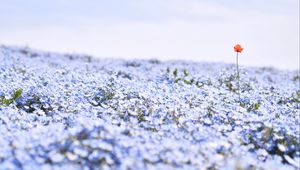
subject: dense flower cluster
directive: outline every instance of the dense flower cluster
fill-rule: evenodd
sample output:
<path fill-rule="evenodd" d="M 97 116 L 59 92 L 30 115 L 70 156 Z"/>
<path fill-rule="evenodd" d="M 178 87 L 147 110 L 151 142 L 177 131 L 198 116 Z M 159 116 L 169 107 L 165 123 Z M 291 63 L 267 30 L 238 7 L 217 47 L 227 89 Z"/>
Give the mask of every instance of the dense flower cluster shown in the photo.
<path fill-rule="evenodd" d="M 297 78 L 297 71 L 285 71 L 268 68 L 242 68 L 240 73 L 242 80 L 240 85 L 241 101 L 238 102 L 237 86 L 234 65 L 217 63 L 199 63 L 174 61 L 162 62 L 155 60 L 140 60 L 130 61 L 111 59 L 97 59 L 84 55 L 50 53 L 23 48 L 1 46 L 0 52 L 0 169 L 164 169 L 299 169 L 300 158 L 299 125 L 300 127 L 299 102 L 300 94 Z"/>

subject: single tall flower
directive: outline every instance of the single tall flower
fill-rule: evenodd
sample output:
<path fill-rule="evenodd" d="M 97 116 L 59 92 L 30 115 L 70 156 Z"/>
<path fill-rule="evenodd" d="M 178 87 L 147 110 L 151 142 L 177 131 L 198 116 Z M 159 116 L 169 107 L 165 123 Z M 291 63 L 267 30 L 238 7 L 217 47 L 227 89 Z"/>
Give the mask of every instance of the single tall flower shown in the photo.
<path fill-rule="evenodd" d="M 240 44 L 236 44 L 234 47 L 234 51 L 238 53 L 241 53 L 243 49 Z"/>
<path fill-rule="evenodd" d="M 240 102 L 241 102 L 240 91 L 240 80 L 239 71 L 238 58 L 238 54 L 242 52 L 243 50 L 242 46 L 240 44 L 236 44 L 234 47 L 234 51 L 237 53 L 236 58 L 236 67 L 237 73 L 238 87 L 239 101 Z"/>

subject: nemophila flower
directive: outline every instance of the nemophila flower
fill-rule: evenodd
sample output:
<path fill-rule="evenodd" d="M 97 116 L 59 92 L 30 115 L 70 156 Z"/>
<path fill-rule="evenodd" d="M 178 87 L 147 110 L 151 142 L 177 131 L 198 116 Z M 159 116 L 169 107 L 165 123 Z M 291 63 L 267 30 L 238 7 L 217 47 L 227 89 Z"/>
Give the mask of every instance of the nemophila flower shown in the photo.
<path fill-rule="evenodd" d="M 243 74 L 243 79 L 249 81 L 242 86 L 240 107 L 236 108 L 238 97 L 236 71 L 233 67 L 234 76 L 226 72 L 231 65 L 216 63 L 197 63 L 189 61 L 166 61 L 162 63 L 154 63 L 146 60 L 92 59 L 90 63 L 90 69 L 86 69 L 85 59 L 78 55 L 66 56 L 62 54 L 28 50 L 29 55 L 36 53 L 36 57 L 22 56 L 22 48 L 14 47 L 5 47 L 0 46 L 0 62 L 0 72 L 0 169 L 20 169 L 24 167 L 35 169 L 42 166 L 49 169 L 61 169 L 69 167 L 97 169 L 100 163 L 111 169 L 123 168 L 142 169 L 147 166 L 156 169 L 178 168 L 195 169 L 199 167 L 225 167 L 222 169 L 235 169 L 237 161 L 243 170 L 250 166 L 254 169 L 298 169 L 300 147 L 298 121 L 289 117 L 299 111 L 297 75 L 295 71 L 281 71 L 276 69 L 246 68 L 248 74 Z M 217 154 L 226 155 L 223 160 L 213 155 Z M 199 141 L 202 145 L 189 146 Z M 162 72 L 168 65 L 167 74 Z M 234 45 L 228 48 L 232 51 Z M 199 153 L 205 147 L 205 152 Z"/>
<path fill-rule="evenodd" d="M 240 44 L 236 44 L 234 47 L 234 51 L 237 53 L 236 58 L 236 67 L 237 73 L 238 87 L 239 101 L 240 102 L 241 101 L 240 92 L 240 84 L 239 73 L 238 58 L 238 54 L 242 52 L 243 50 L 242 46 Z"/>

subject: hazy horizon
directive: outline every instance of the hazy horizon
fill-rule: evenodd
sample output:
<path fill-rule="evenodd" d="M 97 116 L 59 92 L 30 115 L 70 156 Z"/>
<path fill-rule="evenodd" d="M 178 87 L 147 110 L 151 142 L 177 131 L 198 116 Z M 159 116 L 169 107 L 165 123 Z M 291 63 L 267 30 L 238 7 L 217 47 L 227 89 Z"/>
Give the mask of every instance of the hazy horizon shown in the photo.
<path fill-rule="evenodd" d="M 235 63 L 235 54 L 232 47 L 238 42 L 246 48 L 240 56 L 240 64 L 247 66 L 269 66 L 284 69 L 299 69 L 299 0 L 287 0 L 261 1 L 257 0 L 245 1 L 199 1 L 193 0 L 181 1 L 177 0 L 173 1 L 169 0 L 162 1 L 156 0 L 150 2 L 142 0 L 122 1 L 116 0 L 107 2 L 93 1 L 88 2 L 80 0 L 71 1 L 65 0 L 41 1 L 30 0 L 25 3 L 19 0 L 3 0 L 0 7 L 0 44 L 6 45 L 29 46 L 30 48 L 56 52 L 71 53 L 83 53 L 98 57 L 128 58 L 133 59 L 156 58 L 162 60 L 183 60 Z"/>

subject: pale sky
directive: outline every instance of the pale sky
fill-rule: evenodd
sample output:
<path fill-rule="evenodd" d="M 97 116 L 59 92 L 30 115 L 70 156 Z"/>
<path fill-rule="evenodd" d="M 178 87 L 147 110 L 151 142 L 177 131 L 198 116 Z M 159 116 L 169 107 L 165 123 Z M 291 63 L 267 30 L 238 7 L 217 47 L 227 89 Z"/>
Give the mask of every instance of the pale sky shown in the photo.
<path fill-rule="evenodd" d="M 175 59 L 201 61 L 235 63 L 235 55 L 232 47 L 239 42 L 245 48 L 240 57 L 240 64 L 247 66 L 271 66 L 284 69 L 299 69 L 299 0 L 213 0 L 209 1 L 199 0 L 101 0 L 92 0 L 88 1 L 82 0 L 0 0 L 0 44 L 8 45 L 27 46 L 36 49 L 59 52 L 91 54 L 96 57 L 132 58 L 156 58 L 162 60 L 171 60 Z"/>

